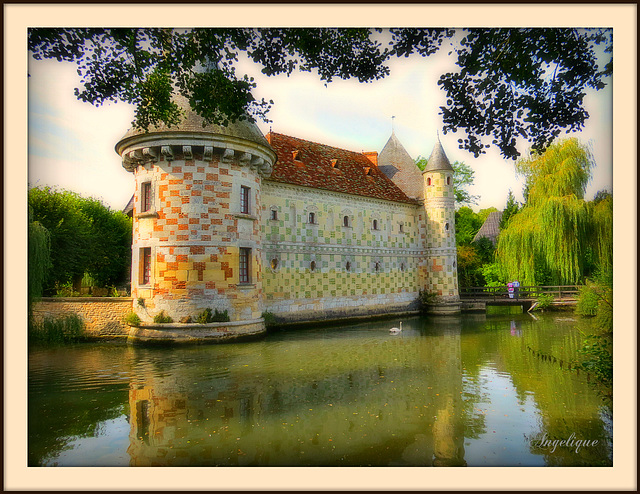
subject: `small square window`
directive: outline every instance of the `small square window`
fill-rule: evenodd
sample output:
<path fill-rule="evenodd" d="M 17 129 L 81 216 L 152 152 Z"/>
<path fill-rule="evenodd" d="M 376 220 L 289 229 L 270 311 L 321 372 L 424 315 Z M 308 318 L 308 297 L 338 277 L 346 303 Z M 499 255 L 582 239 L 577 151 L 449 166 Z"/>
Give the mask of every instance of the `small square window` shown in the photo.
<path fill-rule="evenodd" d="M 150 210 L 152 205 L 151 196 L 151 182 L 148 181 L 141 184 L 141 212 L 146 212 Z"/>
<path fill-rule="evenodd" d="M 250 193 L 251 189 L 249 187 L 241 186 L 241 192 L 240 190 L 241 195 L 240 199 L 241 213 L 246 214 L 250 214 Z"/>
<path fill-rule="evenodd" d="M 146 285 L 150 284 L 151 280 L 151 247 L 140 248 L 140 254 L 139 265 L 140 269 L 139 284 L 142 285 Z"/>
<path fill-rule="evenodd" d="M 240 248 L 239 263 L 239 283 L 250 283 L 250 271 L 251 249 L 249 248 Z"/>

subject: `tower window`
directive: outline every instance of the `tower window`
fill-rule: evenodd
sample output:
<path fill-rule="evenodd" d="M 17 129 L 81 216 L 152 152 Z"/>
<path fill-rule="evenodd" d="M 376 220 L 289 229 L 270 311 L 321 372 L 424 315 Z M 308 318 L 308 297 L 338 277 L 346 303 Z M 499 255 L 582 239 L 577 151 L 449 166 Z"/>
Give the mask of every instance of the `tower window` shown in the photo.
<path fill-rule="evenodd" d="M 239 248 L 239 283 L 250 283 L 250 270 L 251 248 Z"/>
<path fill-rule="evenodd" d="M 139 262 L 140 268 L 139 285 L 146 285 L 150 284 L 151 280 L 151 247 L 140 248 L 140 258 Z"/>
<path fill-rule="evenodd" d="M 241 186 L 240 195 L 240 199 L 241 213 L 246 214 L 250 214 L 250 193 L 251 189 L 249 187 Z"/>
<path fill-rule="evenodd" d="M 445 231 L 448 231 L 449 229 L 449 223 L 447 223 L 449 222 L 445 223 Z"/>
<path fill-rule="evenodd" d="M 449 176 L 447 176 L 447 185 L 451 185 L 451 177 Z"/>
<path fill-rule="evenodd" d="M 141 212 L 148 212 L 151 208 L 151 182 L 148 181 L 141 184 Z"/>
<path fill-rule="evenodd" d="M 427 180 L 427 185 L 430 186 L 431 184 L 431 177 L 428 177 Z"/>

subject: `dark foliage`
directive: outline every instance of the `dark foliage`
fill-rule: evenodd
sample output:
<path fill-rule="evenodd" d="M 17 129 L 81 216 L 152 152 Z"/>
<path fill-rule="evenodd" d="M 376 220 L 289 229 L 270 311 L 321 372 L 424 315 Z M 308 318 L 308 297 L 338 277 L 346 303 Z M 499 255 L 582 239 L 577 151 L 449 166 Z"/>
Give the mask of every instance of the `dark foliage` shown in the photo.
<path fill-rule="evenodd" d="M 442 109 L 444 132 L 463 130 L 467 137 L 459 139 L 460 147 L 478 156 L 493 143 L 505 157 L 516 158 L 519 154 L 516 147 L 518 137 L 527 140 L 535 150 L 542 150 L 564 130 L 581 130 L 588 115 L 584 107 L 585 89 L 601 89 L 612 72 L 612 29 L 477 29 L 457 30 L 437 28 L 412 29 L 322 28 L 208 28 L 196 29 L 122 28 L 115 29 L 35 28 L 29 30 L 28 47 L 34 58 L 75 62 L 81 79 L 81 87 L 76 89 L 78 99 L 100 106 L 106 101 L 124 101 L 136 105 L 136 125 L 143 130 L 160 123 L 176 125 L 180 118 L 178 107 L 172 99 L 173 90 L 189 99 L 192 108 L 209 123 L 223 123 L 245 118 L 266 120 L 272 101 L 257 101 L 251 93 L 256 86 L 252 78 L 235 73 L 242 53 L 259 66 L 265 75 L 290 74 L 295 70 L 314 72 L 326 83 L 338 78 L 370 82 L 390 74 L 387 62 L 393 57 L 428 56 L 437 52 L 447 40 L 456 56 L 457 71 L 443 74 L 438 82 L 448 97 Z M 604 66 L 599 68 L 596 55 L 598 45 L 604 45 Z"/>

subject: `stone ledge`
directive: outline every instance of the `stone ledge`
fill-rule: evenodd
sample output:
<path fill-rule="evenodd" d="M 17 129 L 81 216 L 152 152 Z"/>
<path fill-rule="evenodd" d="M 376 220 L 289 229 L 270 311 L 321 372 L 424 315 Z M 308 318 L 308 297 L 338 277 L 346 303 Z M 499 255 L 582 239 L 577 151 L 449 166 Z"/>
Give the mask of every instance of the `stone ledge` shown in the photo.
<path fill-rule="evenodd" d="M 252 320 L 204 324 L 189 323 L 146 324 L 139 326 L 130 326 L 127 342 L 130 344 L 141 345 L 208 344 L 257 338 L 266 334 L 265 321 L 261 318 Z"/>
<path fill-rule="evenodd" d="M 89 296 L 85 297 L 44 297 L 39 299 L 38 302 L 45 302 L 49 303 L 62 302 L 82 303 L 89 302 L 118 303 L 132 303 L 134 299 L 130 297 L 92 297 Z"/>

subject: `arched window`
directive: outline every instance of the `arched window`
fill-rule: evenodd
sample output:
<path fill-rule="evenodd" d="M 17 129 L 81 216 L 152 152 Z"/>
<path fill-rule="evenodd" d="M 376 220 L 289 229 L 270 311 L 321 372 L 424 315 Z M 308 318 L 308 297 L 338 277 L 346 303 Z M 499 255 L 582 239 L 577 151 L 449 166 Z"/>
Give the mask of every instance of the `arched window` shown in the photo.
<path fill-rule="evenodd" d="M 343 226 L 347 227 L 351 226 L 349 224 L 349 216 L 347 215 L 345 215 L 343 219 Z"/>
<path fill-rule="evenodd" d="M 380 271 L 380 264 L 381 263 L 377 262 L 375 264 L 375 271 L 378 272 Z"/>
<path fill-rule="evenodd" d="M 428 177 L 427 180 L 427 185 L 430 186 L 431 184 L 431 177 Z"/>
<path fill-rule="evenodd" d="M 445 230 L 448 231 L 449 229 L 449 223 L 447 223 L 449 222 L 445 223 Z"/>
<path fill-rule="evenodd" d="M 451 177 L 449 176 L 447 176 L 447 185 L 451 185 Z"/>
<path fill-rule="evenodd" d="M 315 261 L 311 261 L 310 266 L 311 271 L 315 271 L 316 269 L 316 263 Z"/>
<path fill-rule="evenodd" d="M 310 225 L 311 224 L 315 224 L 316 222 L 315 214 L 314 212 L 310 212 L 308 217 Z"/>
<path fill-rule="evenodd" d="M 377 219 L 374 219 L 373 222 L 373 230 L 378 230 L 378 223 Z"/>
<path fill-rule="evenodd" d="M 351 262 L 349 261 L 347 261 L 345 266 L 346 270 L 346 271 L 350 271 L 351 269 Z"/>
<path fill-rule="evenodd" d="M 401 272 L 404 272 L 405 270 L 405 263 L 403 263 L 405 262 L 401 263 L 400 268 Z"/>
<path fill-rule="evenodd" d="M 276 270 L 278 266 L 278 260 L 277 258 L 273 258 L 271 261 L 271 268 L 274 270 Z"/>

